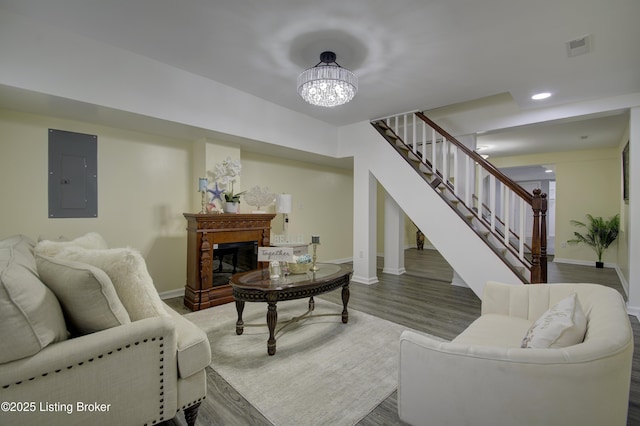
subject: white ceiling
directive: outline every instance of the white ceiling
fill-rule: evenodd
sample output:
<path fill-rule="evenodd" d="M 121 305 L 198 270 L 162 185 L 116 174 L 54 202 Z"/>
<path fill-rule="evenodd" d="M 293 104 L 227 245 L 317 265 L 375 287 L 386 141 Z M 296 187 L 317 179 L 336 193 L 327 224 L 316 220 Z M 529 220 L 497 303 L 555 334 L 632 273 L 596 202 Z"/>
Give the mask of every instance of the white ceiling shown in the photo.
<path fill-rule="evenodd" d="M 0 11 L 4 9 L 139 54 L 234 87 L 277 104 L 338 126 L 418 109 L 427 110 L 508 92 L 522 110 L 640 92 L 640 0 L 394 0 L 325 0 L 319 3 L 299 0 L 174 0 L 91 1 L 83 0 L 0 0 Z M 561 140 L 571 149 L 609 143 L 624 130 L 624 115 L 554 124 L 553 129 L 543 126 L 481 136 L 479 144 L 495 145 L 493 155 L 505 155 L 535 149 L 555 150 Z M 296 76 L 306 68 L 315 65 L 322 50 L 334 50 L 339 64 L 354 71 L 359 78 L 360 91 L 351 103 L 331 109 L 309 106 L 296 94 Z M 586 35 L 591 36 L 592 52 L 568 58 L 565 42 Z M 537 104 L 529 96 L 540 91 L 550 91 L 554 96 Z M 539 132 L 552 132 L 554 138 L 541 137 Z M 587 139 L 574 139 L 585 134 Z"/>
<path fill-rule="evenodd" d="M 514 127 L 500 131 L 481 134 L 477 135 L 477 146 L 481 148 L 480 153 L 495 157 L 532 154 L 543 152 L 564 152 L 572 150 L 611 148 L 618 146 L 624 134 L 629 118 L 628 112 L 617 112 L 609 115 L 594 117 L 583 117 L 566 121 L 555 121 L 520 127 Z"/>

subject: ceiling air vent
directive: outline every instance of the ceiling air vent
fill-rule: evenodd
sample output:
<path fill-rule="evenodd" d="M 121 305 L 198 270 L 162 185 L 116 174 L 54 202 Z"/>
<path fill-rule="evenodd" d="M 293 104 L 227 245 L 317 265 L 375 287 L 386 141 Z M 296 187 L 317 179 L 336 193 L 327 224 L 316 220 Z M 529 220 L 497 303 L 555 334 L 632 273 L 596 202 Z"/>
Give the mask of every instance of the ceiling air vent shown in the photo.
<path fill-rule="evenodd" d="M 591 50 L 591 35 L 585 35 L 585 36 L 566 42 L 567 53 L 568 57 L 572 57 L 587 53 Z"/>

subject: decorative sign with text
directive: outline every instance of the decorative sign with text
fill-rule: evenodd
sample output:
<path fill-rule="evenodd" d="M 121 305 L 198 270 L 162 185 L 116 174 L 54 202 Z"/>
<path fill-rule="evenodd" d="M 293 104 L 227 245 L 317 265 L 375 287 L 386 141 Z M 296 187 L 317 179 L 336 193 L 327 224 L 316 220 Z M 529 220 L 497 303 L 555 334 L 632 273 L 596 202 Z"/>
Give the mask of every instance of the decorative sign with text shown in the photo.
<path fill-rule="evenodd" d="M 263 262 L 279 261 L 288 262 L 293 262 L 293 248 L 289 247 L 258 247 L 258 261 Z"/>

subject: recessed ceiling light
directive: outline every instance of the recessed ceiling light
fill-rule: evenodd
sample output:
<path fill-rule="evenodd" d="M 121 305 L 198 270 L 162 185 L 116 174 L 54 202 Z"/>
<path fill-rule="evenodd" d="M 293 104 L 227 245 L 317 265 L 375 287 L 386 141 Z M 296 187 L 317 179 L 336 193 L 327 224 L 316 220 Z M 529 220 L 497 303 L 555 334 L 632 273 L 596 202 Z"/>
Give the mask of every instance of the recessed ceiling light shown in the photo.
<path fill-rule="evenodd" d="M 531 99 L 536 100 L 542 100 L 550 97 L 551 95 L 551 93 L 547 92 L 541 92 L 543 93 L 538 93 L 531 96 Z"/>
<path fill-rule="evenodd" d="M 547 169 L 546 168 L 545 173 L 553 173 L 553 170 L 549 169 Z"/>
<path fill-rule="evenodd" d="M 480 151 L 485 150 L 489 148 L 489 146 L 483 145 L 479 145 L 476 147 L 476 151 Z"/>

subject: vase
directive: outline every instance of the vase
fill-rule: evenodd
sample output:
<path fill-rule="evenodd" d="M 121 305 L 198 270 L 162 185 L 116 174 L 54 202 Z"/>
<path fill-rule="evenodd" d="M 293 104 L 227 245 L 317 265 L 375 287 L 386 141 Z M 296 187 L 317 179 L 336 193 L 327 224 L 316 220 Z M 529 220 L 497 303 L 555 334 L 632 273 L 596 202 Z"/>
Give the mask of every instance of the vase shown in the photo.
<path fill-rule="evenodd" d="M 225 212 L 228 213 L 238 213 L 239 211 L 239 204 L 241 203 L 235 202 L 226 202 L 225 205 Z"/>
<path fill-rule="evenodd" d="M 596 264 L 596 268 L 601 269 L 604 267 L 604 263 L 602 262 L 597 261 Z"/>

